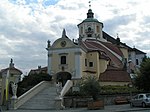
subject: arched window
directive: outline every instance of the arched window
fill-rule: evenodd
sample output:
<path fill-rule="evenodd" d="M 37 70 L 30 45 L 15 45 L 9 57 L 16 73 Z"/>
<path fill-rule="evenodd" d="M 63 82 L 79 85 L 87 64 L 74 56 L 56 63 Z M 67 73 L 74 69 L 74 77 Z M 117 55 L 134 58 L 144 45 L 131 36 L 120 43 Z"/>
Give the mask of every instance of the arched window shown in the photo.
<path fill-rule="evenodd" d="M 100 31 L 100 27 L 98 25 L 97 27 L 96 30 L 97 28 L 97 33 L 101 32 Z"/>
<path fill-rule="evenodd" d="M 81 34 L 83 34 L 83 27 L 81 27 Z"/>
<path fill-rule="evenodd" d="M 92 32 L 90 31 L 92 30 L 90 26 L 88 29 L 88 32 Z"/>
<path fill-rule="evenodd" d="M 66 56 L 61 56 L 61 64 L 66 64 Z"/>

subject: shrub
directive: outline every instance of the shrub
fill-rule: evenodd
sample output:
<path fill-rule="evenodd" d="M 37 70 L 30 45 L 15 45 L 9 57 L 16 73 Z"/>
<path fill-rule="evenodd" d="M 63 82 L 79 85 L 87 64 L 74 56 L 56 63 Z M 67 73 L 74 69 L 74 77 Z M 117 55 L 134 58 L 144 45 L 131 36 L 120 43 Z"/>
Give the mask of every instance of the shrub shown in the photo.
<path fill-rule="evenodd" d="M 93 100 L 97 100 L 100 93 L 100 87 L 99 82 L 96 77 L 92 76 L 87 76 L 89 77 L 84 77 L 81 82 L 81 88 L 80 86 L 81 92 L 82 92 L 90 96 L 92 96 Z"/>
<path fill-rule="evenodd" d="M 110 85 L 106 86 L 102 86 L 101 89 L 101 94 L 129 94 L 131 90 L 133 93 L 138 93 L 143 91 L 141 90 L 140 90 L 135 87 L 129 88 L 131 87 L 125 86 L 118 86 L 120 85 L 113 86 Z"/>
<path fill-rule="evenodd" d="M 44 73 L 38 74 L 34 73 L 36 74 L 29 75 L 24 77 L 22 81 L 18 83 L 17 96 L 20 96 L 21 95 L 30 89 L 34 86 L 41 82 L 42 81 L 51 81 L 51 78 L 53 78 L 49 75 Z"/>

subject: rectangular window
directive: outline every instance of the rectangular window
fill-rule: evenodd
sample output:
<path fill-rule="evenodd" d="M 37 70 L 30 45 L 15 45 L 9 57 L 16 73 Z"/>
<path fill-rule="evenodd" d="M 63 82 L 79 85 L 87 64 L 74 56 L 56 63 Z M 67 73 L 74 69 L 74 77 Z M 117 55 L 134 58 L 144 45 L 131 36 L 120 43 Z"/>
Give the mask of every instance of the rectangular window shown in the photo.
<path fill-rule="evenodd" d="M 128 57 L 129 57 L 130 60 L 131 58 L 131 54 L 130 53 Z"/>
<path fill-rule="evenodd" d="M 66 56 L 61 56 L 61 64 L 66 64 Z"/>
<path fill-rule="evenodd" d="M 83 34 L 83 27 L 81 27 L 81 34 Z"/>
<path fill-rule="evenodd" d="M 92 34 L 87 34 L 87 37 L 92 37 Z"/>
<path fill-rule="evenodd" d="M 139 62 L 137 58 L 136 61 L 136 65 L 139 65 Z"/>
<path fill-rule="evenodd" d="M 12 78 L 14 74 L 10 74 L 10 75 Z"/>
<path fill-rule="evenodd" d="M 93 62 L 89 62 L 89 67 L 93 67 Z"/>
<path fill-rule="evenodd" d="M 85 59 L 85 66 L 87 66 L 87 59 Z"/>
<path fill-rule="evenodd" d="M 98 25 L 97 27 L 97 33 L 101 32 L 100 31 L 100 29 Z"/>

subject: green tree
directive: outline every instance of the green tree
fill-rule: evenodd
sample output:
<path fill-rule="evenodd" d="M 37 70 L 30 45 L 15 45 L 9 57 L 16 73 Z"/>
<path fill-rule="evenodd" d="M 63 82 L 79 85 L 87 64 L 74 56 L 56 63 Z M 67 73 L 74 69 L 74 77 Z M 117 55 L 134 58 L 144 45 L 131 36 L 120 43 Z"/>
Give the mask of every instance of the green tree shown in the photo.
<path fill-rule="evenodd" d="M 97 100 L 100 93 L 100 87 L 99 82 L 96 77 L 92 76 L 88 76 L 90 77 L 84 77 L 81 82 L 81 88 L 80 86 L 81 92 L 82 92 L 86 94 L 87 95 L 92 96 L 93 100 Z"/>
<path fill-rule="evenodd" d="M 150 91 L 150 86 L 149 88 L 150 84 L 150 58 L 145 58 L 147 59 L 144 59 L 140 66 L 140 67 L 138 75 L 135 80 L 135 86 L 136 86 L 140 89 L 142 89 L 147 92 Z"/>
<path fill-rule="evenodd" d="M 17 96 L 20 96 L 21 95 L 30 89 L 34 86 L 41 82 L 42 81 L 51 81 L 51 78 L 53 78 L 49 75 L 45 73 L 38 73 L 40 74 L 34 73 L 36 74 L 29 75 L 24 77 L 22 81 L 18 83 L 18 91 L 17 89 L 18 93 L 17 91 Z"/>

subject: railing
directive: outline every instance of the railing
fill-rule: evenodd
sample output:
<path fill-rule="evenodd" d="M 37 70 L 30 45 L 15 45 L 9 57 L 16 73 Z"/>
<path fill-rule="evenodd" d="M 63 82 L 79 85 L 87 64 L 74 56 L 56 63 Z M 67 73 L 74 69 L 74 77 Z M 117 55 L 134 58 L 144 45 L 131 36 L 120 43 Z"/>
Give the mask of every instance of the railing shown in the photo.
<path fill-rule="evenodd" d="M 11 108 L 13 109 L 17 109 L 18 108 L 31 98 L 38 93 L 43 89 L 50 84 L 50 83 L 46 81 L 43 81 L 41 82 L 35 86 L 25 93 L 16 99 L 12 99 L 12 103 Z"/>
<path fill-rule="evenodd" d="M 66 84 L 65 85 L 61 91 L 59 97 L 56 97 L 55 100 L 55 108 L 58 109 L 64 109 L 65 108 L 64 103 L 64 99 L 63 98 L 64 96 L 73 85 L 73 82 L 71 80 L 67 80 Z"/>
<path fill-rule="evenodd" d="M 60 94 L 61 97 L 63 97 L 73 85 L 73 82 L 71 80 L 67 80 L 67 81 Z"/>

